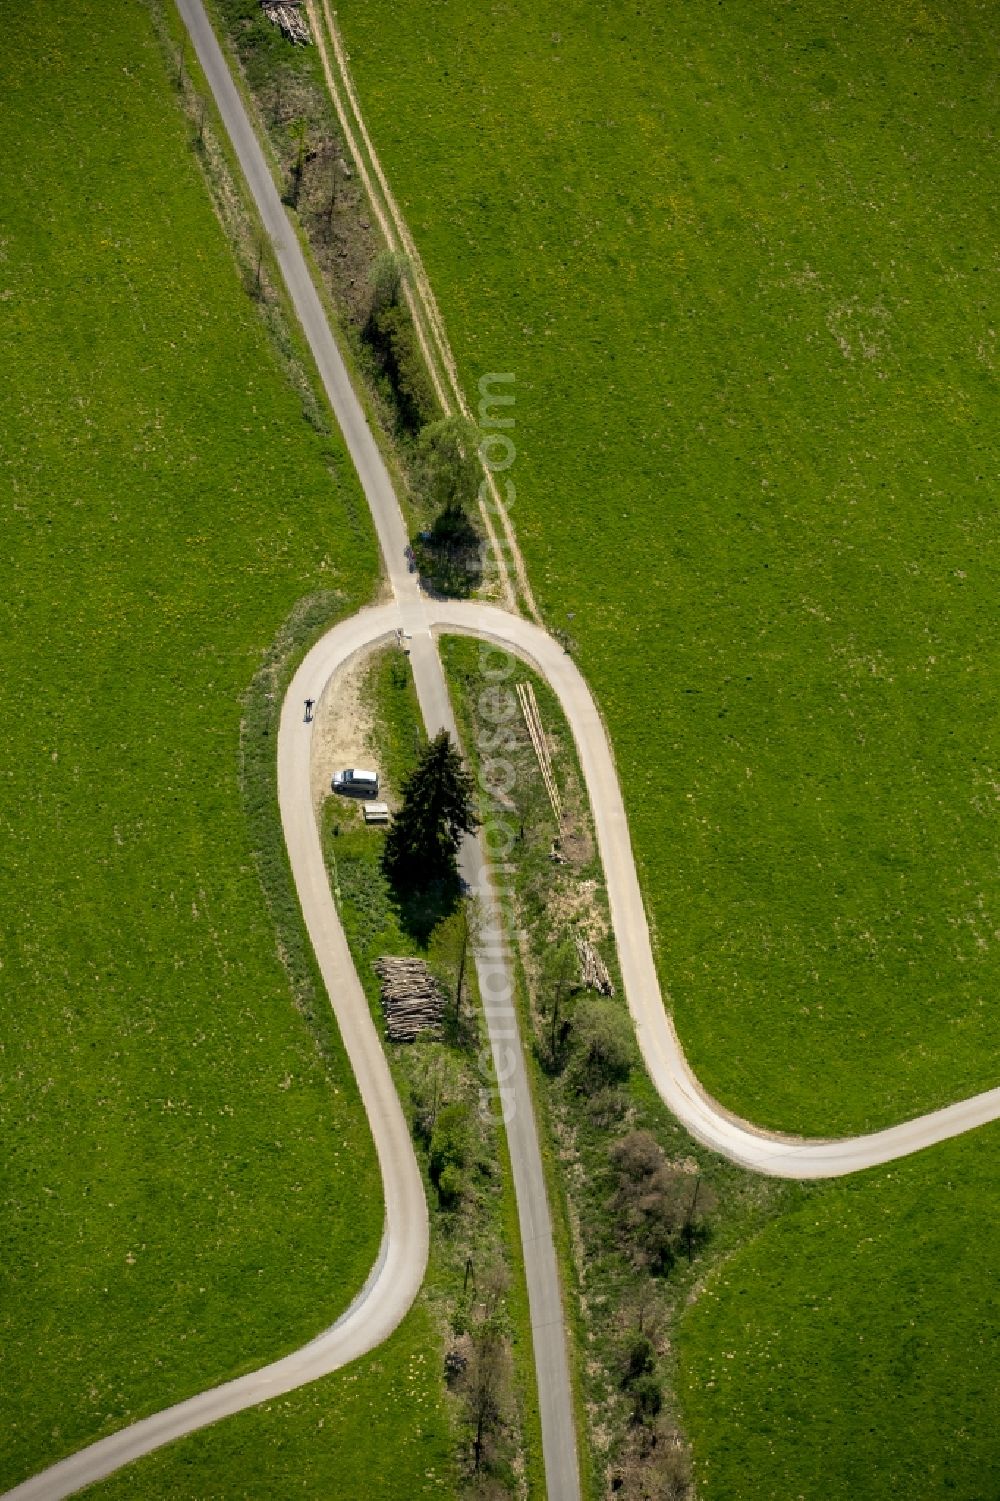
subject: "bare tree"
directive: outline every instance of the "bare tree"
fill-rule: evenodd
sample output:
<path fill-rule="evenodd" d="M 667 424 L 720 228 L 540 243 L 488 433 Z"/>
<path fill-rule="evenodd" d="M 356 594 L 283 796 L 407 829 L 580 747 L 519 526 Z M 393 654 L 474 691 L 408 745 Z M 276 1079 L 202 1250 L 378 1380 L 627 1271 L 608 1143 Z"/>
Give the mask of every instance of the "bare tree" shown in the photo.
<path fill-rule="evenodd" d="M 609 1157 L 618 1177 L 618 1189 L 611 1203 L 618 1231 L 628 1246 L 635 1262 L 657 1272 L 667 1271 L 673 1262 L 685 1219 L 685 1212 L 690 1209 L 690 1177 L 669 1162 L 663 1149 L 648 1130 L 636 1130 L 628 1133 L 610 1146 Z"/>
<path fill-rule="evenodd" d="M 635 1334 L 647 1337 L 655 1346 L 662 1336 L 663 1316 L 659 1291 L 652 1279 L 642 1278 L 636 1283 L 621 1312 L 622 1325 L 627 1336 Z"/>
<path fill-rule="evenodd" d="M 624 1457 L 616 1480 L 615 1493 L 625 1501 L 691 1501 L 694 1495 L 690 1461 L 683 1443 L 668 1422 L 661 1418 L 652 1430 L 644 1429 L 636 1434 L 631 1450 Z"/>
<path fill-rule="evenodd" d="M 296 146 L 296 154 L 291 173 L 291 185 L 289 193 L 289 200 L 292 206 L 297 208 L 300 196 L 306 160 L 308 123 L 306 118 L 302 117 L 293 123 L 292 136 Z"/>
<path fill-rule="evenodd" d="M 507 1268 L 501 1260 L 495 1259 L 489 1263 L 481 1275 L 479 1291 L 484 1323 L 494 1320 L 502 1310 L 510 1285 L 510 1276 Z"/>
<path fill-rule="evenodd" d="M 699 1199 L 702 1188 L 702 1178 L 700 1173 L 696 1179 L 692 1196 L 685 1215 L 683 1230 L 684 1239 L 689 1262 L 693 1259 L 693 1247 L 696 1231 L 702 1225 L 702 1219 L 699 1215 Z"/>
<path fill-rule="evenodd" d="M 461 1017 L 464 987 L 470 955 L 477 938 L 479 927 L 479 910 L 474 898 L 464 897 L 455 912 L 438 924 L 432 934 L 430 944 L 432 958 L 445 973 L 454 998 L 454 1013 L 456 1024 Z"/>
<path fill-rule="evenodd" d="M 543 970 L 543 983 L 548 994 L 550 1007 L 550 1028 L 549 1051 L 553 1065 L 557 1062 L 561 1049 L 560 1022 L 564 1017 L 565 1007 L 571 995 L 580 988 L 580 966 L 574 940 L 566 934 L 546 955 Z"/>
<path fill-rule="evenodd" d="M 501 1426 L 509 1409 L 511 1393 L 511 1363 L 509 1347 L 496 1321 L 490 1318 L 472 1330 L 472 1350 L 465 1375 L 465 1389 L 469 1420 L 474 1432 L 473 1445 L 474 1470 L 479 1473 L 487 1456 L 490 1440 Z"/>

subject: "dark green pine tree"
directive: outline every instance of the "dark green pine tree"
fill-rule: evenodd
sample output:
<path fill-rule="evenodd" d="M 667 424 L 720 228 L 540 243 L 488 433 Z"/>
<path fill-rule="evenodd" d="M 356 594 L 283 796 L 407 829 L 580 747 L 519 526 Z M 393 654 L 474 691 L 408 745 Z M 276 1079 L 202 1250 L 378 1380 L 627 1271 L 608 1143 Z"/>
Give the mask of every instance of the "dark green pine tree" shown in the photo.
<path fill-rule="evenodd" d="M 447 731 L 442 730 L 425 748 L 416 767 L 403 784 L 403 804 L 387 836 L 383 857 L 386 874 L 398 884 L 428 883 L 455 874 L 457 854 L 463 835 L 474 831 L 480 823 L 474 811 L 474 783 Z"/>

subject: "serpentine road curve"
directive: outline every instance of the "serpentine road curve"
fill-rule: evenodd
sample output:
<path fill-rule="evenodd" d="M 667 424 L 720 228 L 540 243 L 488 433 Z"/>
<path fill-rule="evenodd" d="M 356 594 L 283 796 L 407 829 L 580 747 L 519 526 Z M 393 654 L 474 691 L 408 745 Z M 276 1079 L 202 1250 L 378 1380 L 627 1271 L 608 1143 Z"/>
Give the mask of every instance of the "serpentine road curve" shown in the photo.
<path fill-rule="evenodd" d="M 289 860 L 310 935 L 369 1119 L 383 1177 L 386 1215 L 381 1252 L 363 1290 L 337 1322 L 304 1347 L 258 1370 L 188 1399 L 96 1442 L 8 1491 L 4 1501 L 59 1501 L 177 1438 L 330 1374 L 383 1342 L 405 1316 L 422 1282 L 428 1250 L 428 1217 L 423 1187 L 406 1123 L 330 891 L 310 795 L 311 728 L 301 718 L 304 698 L 318 699 L 333 674 L 351 657 L 402 630 L 410 637 L 415 677 L 427 720 L 447 724 L 449 712 L 433 635 L 445 631 L 479 635 L 531 662 L 554 687 L 573 732 L 592 807 L 626 996 L 644 1059 L 662 1099 L 696 1138 L 734 1161 L 764 1174 L 805 1179 L 843 1175 L 906 1155 L 1000 1117 L 1000 1088 L 871 1135 L 842 1140 L 798 1140 L 770 1135 L 731 1115 L 704 1093 L 688 1065 L 661 997 L 614 761 L 597 708 L 576 665 L 542 628 L 492 605 L 426 600 L 405 564 L 406 535 L 392 485 L 344 368 L 301 252 L 200 0 L 176 0 L 258 208 L 370 506 L 395 600 L 360 612 L 329 631 L 305 657 L 286 694 L 278 736 L 278 792 Z M 518 1194 L 538 1369 L 549 1501 L 568 1501 L 579 1494 L 558 1282 L 541 1169 L 525 1170 L 538 1157 L 529 1094 L 515 1124 L 522 1138 L 511 1162 L 522 1177 Z"/>
<path fill-rule="evenodd" d="M 289 688 L 282 711 L 278 750 L 279 801 L 290 863 L 307 925 L 369 1117 L 384 1181 L 386 1222 L 380 1255 L 363 1291 L 336 1324 L 301 1349 L 260 1370 L 205 1392 L 95 1443 L 6 1493 L 9 1501 L 58 1501 L 172 1440 L 333 1372 L 383 1342 L 403 1318 L 421 1285 L 427 1257 L 428 1223 L 424 1192 L 406 1124 L 331 893 L 310 793 L 311 726 L 303 722 L 301 703 L 307 698 L 318 700 L 331 677 L 353 656 L 407 629 L 414 649 L 429 646 L 433 631 L 478 635 L 523 658 L 540 671 L 556 692 L 574 735 L 592 809 L 627 1000 L 643 1057 L 662 1099 L 697 1139 L 736 1162 L 767 1175 L 804 1179 L 839 1176 L 891 1161 L 1000 1118 L 1000 1087 L 874 1134 L 839 1140 L 795 1139 L 768 1134 L 730 1115 L 704 1092 L 689 1067 L 661 997 L 619 785 L 603 724 L 587 685 L 571 658 L 539 626 L 482 602 L 425 601 L 405 609 L 395 602 L 366 609 L 331 629 L 305 657 Z"/>
<path fill-rule="evenodd" d="M 604 726 L 586 682 L 570 656 L 540 627 L 499 607 L 476 601 L 427 600 L 422 603 L 423 632 L 473 634 L 534 665 L 556 692 L 574 737 L 591 805 L 626 998 L 644 1060 L 664 1104 L 700 1142 L 746 1168 L 772 1176 L 805 1180 L 842 1176 L 903 1157 L 1000 1118 L 1000 1087 L 878 1132 L 844 1139 L 795 1138 L 767 1132 L 729 1113 L 704 1091 L 688 1064 L 671 1019 L 664 1008 L 618 780 Z M 392 636 L 403 621 L 419 631 L 417 613 L 389 604 L 367 609 L 332 629 L 307 655 L 290 687 L 282 719 L 279 747 L 279 793 L 290 860 L 311 933 L 314 921 L 307 907 L 314 904 L 324 932 L 342 934 L 330 892 L 310 803 L 308 734 L 301 721 L 301 702 L 307 697 L 318 699 L 329 678 L 358 650 Z"/>

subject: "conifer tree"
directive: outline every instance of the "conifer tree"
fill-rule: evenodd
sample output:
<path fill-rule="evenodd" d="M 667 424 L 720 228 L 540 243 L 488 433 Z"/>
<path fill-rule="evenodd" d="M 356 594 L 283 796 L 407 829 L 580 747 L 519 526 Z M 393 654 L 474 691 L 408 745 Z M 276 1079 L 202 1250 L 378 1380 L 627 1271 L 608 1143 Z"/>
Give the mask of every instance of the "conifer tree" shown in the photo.
<path fill-rule="evenodd" d="M 455 874 L 457 853 L 464 835 L 475 830 L 479 821 L 474 812 L 474 783 L 447 731 L 443 730 L 425 747 L 418 764 L 403 785 L 403 804 L 387 836 L 383 857 L 386 874 L 397 884 L 410 885 L 430 882 Z"/>

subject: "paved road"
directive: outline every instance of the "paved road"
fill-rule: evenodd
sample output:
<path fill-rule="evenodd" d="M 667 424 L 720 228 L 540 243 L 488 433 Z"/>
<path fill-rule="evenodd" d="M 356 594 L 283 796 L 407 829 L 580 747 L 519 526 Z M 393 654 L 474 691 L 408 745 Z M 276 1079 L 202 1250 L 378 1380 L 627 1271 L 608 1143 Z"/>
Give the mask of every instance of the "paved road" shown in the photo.
<path fill-rule="evenodd" d="M 7 1493 L 7 1501 L 58 1501 L 176 1438 L 326 1375 L 381 1343 L 400 1322 L 420 1287 L 426 1262 L 428 1233 L 426 1201 L 408 1130 L 331 895 L 310 798 L 310 728 L 302 723 L 303 699 L 319 699 L 331 675 L 354 654 L 402 629 L 411 636 L 411 659 L 427 729 L 454 726 L 433 631 L 452 630 L 479 635 L 524 657 L 553 684 L 574 735 L 592 807 L 626 995 L 644 1060 L 665 1103 L 698 1139 L 738 1163 L 769 1175 L 806 1179 L 837 1176 L 896 1159 L 1000 1117 L 1000 1088 L 883 1131 L 846 1140 L 816 1141 L 775 1137 L 731 1116 L 705 1094 L 688 1066 L 670 1019 L 664 1011 L 613 758 L 597 708 L 574 662 L 537 625 L 478 602 L 424 601 L 405 561 L 405 531 L 391 482 L 347 375 L 301 253 L 199 0 L 177 0 L 260 211 L 372 510 L 395 599 L 338 625 L 313 648 L 294 677 L 283 708 L 278 747 L 279 800 L 290 862 L 308 928 L 370 1121 L 384 1181 L 386 1217 L 382 1248 L 365 1288 L 338 1322 L 306 1346 L 269 1366 L 180 1403 L 73 1455 Z M 517 1025 L 508 1006 L 486 1007 L 494 1059 L 508 1092 L 509 1136 L 529 1292 L 549 1501 L 576 1501 L 579 1488 L 563 1314 L 540 1156 Z M 484 892 L 488 928 L 497 924 L 482 851 L 471 841 L 463 853 L 464 876 Z M 476 957 L 487 994 L 505 967 L 500 944 Z"/>
<path fill-rule="evenodd" d="M 626 997 L 646 1065 L 663 1101 L 697 1139 L 743 1167 L 774 1176 L 801 1179 L 836 1177 L 889 1162 L 1000 1118 L 1000 1087 L 882 1131 L 852 1138 L 827 1140 L 789 1138 L 765 1132 L 727 1112 L 703 1090 L 689 1066 L 662 1000 L 615 766 L 602 721 L 587 684 L 570 657 L 538 626 L 493 607 L 476 603 L 440 602 L 426 607 L 436 629 L 455 629 L 482 635 L 510 648 L 537 668 L 556 691 L 574 736 L 591 804 Z"/>
<path fill-rule="evenodd" d="M 424 614 L 423 596 L 406 560 L 407 533 L 388 472 L 351 383 L 299 245 L 200 0 L 179 0 L 179 7 L 255 201 L 371 509 L 402 628 L 411 636 L 411 659 L 420 706 L 429 732 L 455 726 L 440 663 Z M 560 1287 L 541 1160 L 519 1038 L 509 1038 L 509 1018 L 488 1015 L 491 1043 L 501 1067 L 512 1068 L 513 1115 L 509 1137 L 534 1340 L 547 1487 L 550 1501 L 578 1501 L 579 1487 L 574 1416 Z M 465 878 L 481 882 L 482 854 L 471 841 L 463 856 Z M 494 954 L 476 959 L 494 969 L 501 963 Z"/>
<path fill-rule="evenodd" d="M 11 1492 L 10 1497 L 55 1500 L 172 1439 L 333 1371 L 382 1341 L 405 1315 L 422 1281 L 427 1255 L 427 1208 L 409 1134 L 329 890 L 308 793 L 311 731 L 302 723 L 301 704 L 305 697 L 319 698 L 337 657 L 367 643 L 363 616 L 333 632 L 302 664 L 284 706 L 278 750 L 279 798 L 289 856 L 305 919 L 368 1113 L 383 1176 L 387 1217 L 381 1255 L 363 1293 L 339 1323 L 303 1350 L 259 1372 L 200 1395 L 90 1447 Z M 348 375 L 305 260 L 230 72 L 199 0 L 177 2 L 251 192 L 371 509 L 394 599 L 386 617 L 388 633 L 401 627 L 411 638 L 411 658 L 420 706 L 429 732 L 455 728 L 443 673 L 417 581 L 406 560 L 407 534 L 389 475 Z M 510 1008 L 495 1007 L 486 1014 L 494 1056 L 505 1073 L 511 1119 L 508 1128 L 535 1351 L 547 1489 L 550 1501 L 578 1501 L 579 1487 L 574 1418 L 562 1302 L 541 1159 L 516 1021 Z M 463 852 L 463 875 L 482 890 L 488 917 L 492 899 L 481 849 L 471 840 Z M 485 982 L 510 969 L 496 947 L 476 956 Z"/>
<path fill-rule="evenodd" d="M 394 619 L 411 637 L 411 660 L 418 697 L 429 734 L 454 724 L 440 660 L 425 617 L 423 596 L 406 560 L 407 533 L 389 475 L 346 370 L 303 255 L 200 0 L 179 0 L 179 7 L 275 253 L 282 274 L 371 509 L 398 615 Z M 511 1070 L 512 1116 L 508 1132 L 534 1343 L 548 1501 L 578 1501 L 579 1487 L 575 1424 L 561 1292 L 533 1111 L 515 1018 L 487 1013 L 491 1044 L 501 1067 Z M 463 875 L 482 885 L 483 854 L 471 840 L 463 854 Z M 313 942 L 333 941 L 333 927 L 340 929 L 331 905 Z M 477 962 L 496 971 L 504 961 L 495 954 L 477 956 Z M 310 880 L 326 882 L 325 872 L 313 866 Z M 334 998 L 341 979 L 333 974 L 330 992 Z M 302 828 L 292 838 L 312 838 Z M 386 1179 L 386 1202 L 390 1201 L 390 1182 Z M 308 787 L 308 767 L 300 770 Z M 319 691 L 300 693 L 318 699 Z M 300 733 L 296 750 L 305 743 Z"/>
<path fill-rule="evenodd" d="M 593 814 L 596 837 L 607 882 L 609 905 L 626 997 L 644 1060 L 664 1102 L 697 1140 L 747 1168 L 772 1176 L 805 1180 L 843 1176 L 903 1157 L 1000 1118 L 1000 1087 L 875 1133 L 840 1139 L 793 1138 L 763 1131 L 725 1110 L 704 1091 L 689 1066 L 663 1002 L 632 851 L 626 816 L 611 750 L 599 712 L 581 672 L 559 644 L 541 628 L 494 606 L 475 601 L 427 601 L 424 606 L 424 631 L 474 634 L 510 651 L 536 668 L 555 690 L 573 734 Z M 399 616 L 394 605 L 370 608 L 333 629 L 310 653 L 289 693 L 315 697 L 344 660 L 344 642 L 357 651 L 359 634 L 374 641 L 390 634 Z M 306 806 L 309 796 L 307 777 L 299 794 Z"/>
<path fill-rule="evenodd" d="M 596 837 L 607 882 L 609 905 L 626 997 L 644 1059 L 662 1100 L 697 1139 L 736 1163 L 767 1175 L 805 1180 L 841 1176 L 892 1161 L 1000 1118 L 1000 1087 L 876 1133 L 841 1139 L 793 1138 L 761 1130 L 726 1111 L 704 1091 L 689 1066 L 663 1002 L 632 851 L 626 816 L 611 749 L 596 704 L 579 669 L 558 643 L 534 623 L 482 602 L 425 601 L 420 637 L 413 640 L 414 652 L 431 647 L 431 634 L 450 631 L 480 636 L 535 666 L 555 690 L 573 734 L 593 814 Z M 309 653 L 289 690 L 279 749 L 279 792 L 283 808 L 297 806 L 297 829 L 285 825 L 296 883 L 327 909 L 327 922 L 336 923 L 309 803 L 308 757 L 299 706 L 306 696 L 318 699 L 329 678 L 362 646 L 390 636 L 402 617 L 393 604 L 369 608 L 332 629 Z M 474 850 L 465 873 L 475 880 L 479 856 Z M 437 706 L 441 724 L 452 724 L 444 699 Z"/>
<path fill-rule="evenodd" d="M 311 730 L 301 719 L 304 698 L 319 699 L 330 677 L 356 653 L 393 636 L 409 613 L 394 602 L 365 610 L 333 628 L 307 655 L 290 686 L 283 710 L 278 749 L 279 800 L 292 869 L 305 917 L 371 1120 L 385 1180 L 387 1221 L 381 1256 L 364 1291 L 336 1325 L 307 1346 L 262 1370 L 200 1395 L 99 1442 L 7 1494 L 11 1501 L 56 1501 L 172 1439 L 318 1378 L 379 1344 L 401 1319 L 420 1285 L 426 1256 L 427 1208 L 406 1127 L 331 896 L 311 801 L 309 770 Z M 843 1140 L 790 1139 L 767 1134 L 731 1116 L 707 1096 L 690 1070 L 662 1001 L 619 786 L 603 724 L 582 675 L 560 646 L 538 627 L 495 607 L 474 602 L 427 602 L 423 607 L 412 655 L 435 654 L 431 631 L 456 631 L 480 636 L 514 652 L 539 670 L 555 689 L 574 735 L 593 813 L 626 995 L 644 1058 L 663 1100 L 695 1137 L 735 1162 L 773 1176 L 808 1179 L 839 1176 L 900 1158 L 1000 1117 L 1000 1088 L 877 1133 Z M 528 1243 L 551 1247 L 546 1207 L 540 1220 L 522 1229 Z M 548 1311 L 532 1304 L 537 1349 L 559 1349 L 536 1339 Z M 533 1117 L 528 1109 L 513 1115 L 533 1137 Z M 443 696 L 430 711 L 447 723 L 450 712 Z M 512 1155 L 531 1158 L 512 1131 Z M 557 1476 L 550 1497 L 566 1493 Z M 498 1029 L 497 1047 L 510 1045 Z"/>

